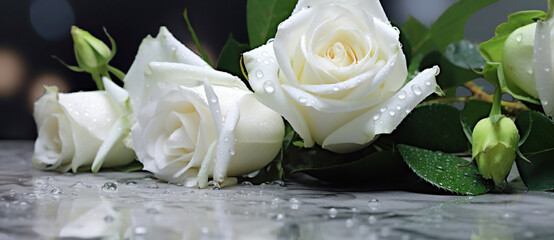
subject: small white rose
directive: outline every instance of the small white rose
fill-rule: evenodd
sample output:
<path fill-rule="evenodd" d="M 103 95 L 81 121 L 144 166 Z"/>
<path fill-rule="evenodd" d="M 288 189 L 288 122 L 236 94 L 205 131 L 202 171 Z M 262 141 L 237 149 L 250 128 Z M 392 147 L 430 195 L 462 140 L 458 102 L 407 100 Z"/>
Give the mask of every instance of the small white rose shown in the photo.
<path fill-rule="evenodd" d="M 239 78 L 226 73 L 217 71 L 208 66 L 197 56 L 176 40 L 163 26 L 156 38 L 147 37 L 141 45 L 135 61 L 125 79 L 125 87 L 129 89 L 136 122 L 132 128 L 133 145 L 139 159 L 144 165 L 144 169 L 154 173 L 158 178 L 171 182 L 180 182 L 188 186 L 206 187 L 210 175 L 217 184 L 227 184 L 231 181 L 226 176 L 238 176 L 252 172 L 268 164 L 278 154 L 284 135 L 284 123 L 279 114 L 259 103 Z"/>
<path fill-rule="evenodd" d="M 436 89 L 435 75 L 439 72 L 438 66 L 425 70 L 403 87 L 407 76 L 406 62 L 399 40 L 399 31 L 390 24 L 378 0 L 300 0 L 291 16 L 279 25 L 274 41 L 244 54 L 244 62 L 249 74 L 249 81 L 254 90 L 259 101 L 283 115 L 303 139 L 306 147 L 312 147 L 314 142 L 329 150 L 337 152 L 349 152 L 357 150 L 367 145 L 379 134 L 391 133 L 413 108 Z"/>
<path fill-rule="evenodd" d="M 552 35 L 554 32 L 554 17 L 550 13 L 546 21 L 538 20 L 535 34 L 533 59 L 536 85 L 536 89 L 540 98 L 541 103 L 547 116 L 554 117 L 554 39 Z"/>
<path fill-rule="evenodd" d="M 133 161 L 135 157 L 133 150 L 126 147 L 123 143 L 123 139 L 128 135 L 130 126 L 127 119 L 128 111 L 126 104 L 128 97 L 127 92 L 109 80 L 104 80 L 106 91 L 77 92 L 65 94 L 59 93 L 57 87 L 45 87 L 45 94 L 35 102 L 33 115 L 37 125 L 38 137 L 35 143 L 33 162 L 37 167 L 64 172 L 70 169 L 75 172 L 81 167 L 90 167 L 92 172 L 96 172 L 102 167 L 111 167 L 124 165 Z"/>

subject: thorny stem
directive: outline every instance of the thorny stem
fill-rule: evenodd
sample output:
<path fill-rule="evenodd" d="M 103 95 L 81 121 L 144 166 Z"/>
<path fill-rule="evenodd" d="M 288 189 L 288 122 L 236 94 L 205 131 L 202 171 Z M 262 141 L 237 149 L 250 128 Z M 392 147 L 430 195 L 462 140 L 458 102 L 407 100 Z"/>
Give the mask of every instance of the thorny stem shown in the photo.
<path fill-rule="evenodd" d="M 491 102 L 493 101 L 493 95 L 486 92 L 479 86 L 473 82 L 470 81 L 463 85 L 467 88 L 474 94 L 468 97 L 444 98 L 439 98 L 424 102 L 426 103 L 441 102 L 447 103 L 458 102 L 465 102 L 476 99 Z M 519 112 L 529 110 L 526 106 L 519 101 L 513 102 L 501 101 L 501 106 L 502 106 L 515 112 Z"/>

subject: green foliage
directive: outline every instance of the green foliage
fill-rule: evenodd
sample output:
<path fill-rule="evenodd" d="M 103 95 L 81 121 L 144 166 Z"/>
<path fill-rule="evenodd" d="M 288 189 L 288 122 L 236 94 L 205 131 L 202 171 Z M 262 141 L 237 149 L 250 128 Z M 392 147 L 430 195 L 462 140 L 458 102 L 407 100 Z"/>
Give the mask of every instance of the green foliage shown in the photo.
<path fill-rule="evenodd" d="M 444 51 L 449 44 L 463 39 L 464 27 L 466 22 L 469 17 L 479 10 L 497 1 L 498 0 L 461 0 L 448 8 L 427 31 L 425 26 L 415 19 L 411 18 L 402 26 L 402 30 L 407 34 L 413 48 L 413 55 L 421 54 L 425 55 L 430 52 L 438 50 L 439 51 Z"/>
<path fill-rule="evenodd" d="M 521 177 L 527 187 L 531 190 L 554 190 L 554 123 L 541 113 L 537 112 L 524 112 L 517 117 L 516 124 L 521 133 L 529 132 L 527 137 L 519 148 L 520 152 L 532 163 L 530 163 L 519 157 L 515 160 Z"/>
<path fill-rule="evenodd" d="M 207 54 L 202 47 L 194 30 L 188 18 L 187 8 L 186 10 L 185 8 L 183 15 L 187 25 L 187 27 L 196 46 L 201 55 L 202 59 L 211 66 L 213 66 L 212 65 Z"/>
<path fill-rule="evenodd" d="M 454 153 L 467 152 L 469 149 L 469 143 L 463 131 L 460 121 L 460 111 L 451 105 L 442 103 L 432 103 L 415 108 L 409 116 L 405 118 L 393 134 L 396 144 L 404 144 L 432 150 L 439 150 L 445 152 Z"/>
<path fill-rule="evenodd" d="M 476 164 L 471 164 L 466 167 L 460 167 L 460 165 L 467 165 L 469 161 L 441 152 L 436 152 L 406 145 L 399 145 L 397 147 L 404 160 L 408 165 L 417 175 L 436 187 L 441 189 L 460 194 L 469 195 L 477 195 L 486 193 L 494 188 L 494 182 L 485 179 L 479 174 Z"/>
<path fill-rule="evenodd" d="M 290 16 L 296 4 L 297 0 L 247 0 L 247 22 L 248 34 L 251 48 L 255 48 L 266 43 L 268 39 L 273 38 L 277 30 L 278 24 Z"/>
<path fill-rule="evenodd" d="M 137 161 L 134 161 L 124 166 L 119 166 L 121 167 L 112 168 L 116 171 L 123 172 L 134 172 L 143 170 L 143 164 Z"/>
<path fill-rule="evenodd" d="M 218 58 L 217 65 L 217 69 L 225 71 L 230 73 L 236 76 L 241 76 L 240 61 L 241 54 L 246 51 L 251 50 L 247 44 L 240 43 L 234 39 L 232 35 L 229 35 L 227 41 L 223 47 Z"/>

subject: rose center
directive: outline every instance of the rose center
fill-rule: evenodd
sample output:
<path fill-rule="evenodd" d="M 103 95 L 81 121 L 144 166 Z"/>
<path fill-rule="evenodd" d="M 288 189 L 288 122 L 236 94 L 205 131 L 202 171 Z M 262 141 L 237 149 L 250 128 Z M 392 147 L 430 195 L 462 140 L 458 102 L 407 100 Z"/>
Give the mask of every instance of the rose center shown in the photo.
<path fill-rule="evenodd" d="M 328 48 L 323 57 L 333 64 L 337 66 L 344 67 L 355 63 L 357 64 L 359 59 L 352 47 L 348 44 L 341 42 L 336 42 Z"/>

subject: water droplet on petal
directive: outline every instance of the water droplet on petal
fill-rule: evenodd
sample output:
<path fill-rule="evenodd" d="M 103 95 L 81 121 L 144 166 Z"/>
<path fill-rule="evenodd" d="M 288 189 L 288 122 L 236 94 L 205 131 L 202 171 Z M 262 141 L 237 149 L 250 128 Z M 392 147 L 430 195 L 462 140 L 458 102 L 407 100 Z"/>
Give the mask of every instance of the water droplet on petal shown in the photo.
<path fill-rule="evenodd" d="M 402 108 L 402 106 L 398 105 L 396 107 L 397 110 L 401 110 Z"/>
<path fill-rule="evenodd" d="M 373 120 L 376 121 L 380 118 L 380 114 L 378 112 L 377 114 L 373 116 Z"/>
<path fill-rule="evenodd" d="M 411 88 L 415 95 L 419 95 L 418 96 L 422 94 L 422 92 L 421 88 L 417 85 L 413 85 Z"/>
<path fill-rule="evenodd" d="M 393 116 L 397 113 L 395 111 L 391 110 L 390 112 L 389 110 L 389 115 L 392 116 Z"/>
<path fill-rule="evenodd" d="M 270 81 L 265 81 L 263 85 L 263 87 L 265 91 L 266 92 L 270 94 L 274 93 L 275 89 L 274 83 Z"/>
<path fill-rule="evenodd" d="M 424 81 L 424 84 L 427 86 L 431 86 L 432 84 L 433 83 L 429 80 L 425 80 L 427 81 Z"/>
<path fill-rule="evenodd" d="M 331 89 L 335 92 L 338 92 L 340 90 L 338 86 L 335 86 Z"/>
<path fill-rule="evenodd" d="M 518 34 L 517 34 L 515 39 L 518 43 L 521 42 L 523 37 L 521 33 L 520 33 Z"/>
<path fill-rule="evenodd" d="M 550 72 L 550 68 L 545 68 L 544 71 L 546 72 Z"/>
<path fill-rule="evenodd" d="M 262 54 L 264 57 L 268 57 L 269 55 L 269 53 L 265 51 L 263 51 Z"/>
<path fill-rule="evenodd" d="M 234 149 L 229 149 L 229 153 L 232 157 L 233 155 L 234 157 L 235 153 Z"/>
<path fill-rule="evenodd" d="M 267 44 L 272 43 L 274 42 L 274 38 L 269 38 L 271 39 L 268 39 L 267 43 L 266 41 Z"/>
<path fill-rule="evenodd" d="M 541 100 L 541 104 L 544 106 L 546 106 L 550 103 L 546 100 Z"/>
<path fill-rule="evenodd" d="M 262 71 L 258 70 L 259 71 L 255 71 L 257 72 L 255 73 L 257 78 L 261 78 L 260 79 L 264 77 L 264 75 Z"/>
<path fill-rule="evenodd" d="M 307 103 L 307 99 L 303 97 L 301 97 L 297 100 L 302 104 L 306 104 Z"/>
<path fill-rule="evenodd" d="M 345 223 L 345 224 L 347 228 L 351 228 L 354 224 L 354 221 L 351 219 L 347 219 Z"/>
<path fill-rule="evenodd" d="M 114 217 L 110 215 L 108 215 L 104 217 L 104 221 L 108 223 L 110 223 L 114 221 Z"/>
<path fill-rule="evenodd" d="M 398 98 L 401 100 L 405 99 L 407 96 L 405 91 L 403 90 L 401 90 L 398 95 Z"/>
<path fill-rule="evenodd" d="M 373 216 L 369 216 L 368 219 L 368 223 L 371 225 L 376 223 L 377 222 L 377 218 L 376 217 L 372 215 Z"/>
<path fill-rule="evenodd" d="M 53 187 L 52 188 L 50 192 L 51 194 L 58 195 L 62 194 L 62 193 L 61 189 L 55 186 Z"/>
<path fill-rule="evenodd" d="M 383 107 L 381 108 L 380 109 L 381 114 L 382 113 L 386 111 L 387 109 L 387 107 Z"/>

